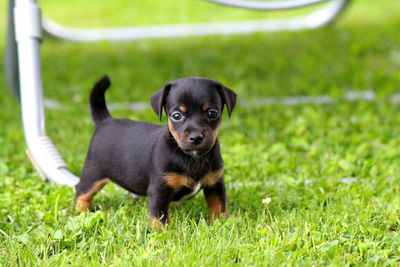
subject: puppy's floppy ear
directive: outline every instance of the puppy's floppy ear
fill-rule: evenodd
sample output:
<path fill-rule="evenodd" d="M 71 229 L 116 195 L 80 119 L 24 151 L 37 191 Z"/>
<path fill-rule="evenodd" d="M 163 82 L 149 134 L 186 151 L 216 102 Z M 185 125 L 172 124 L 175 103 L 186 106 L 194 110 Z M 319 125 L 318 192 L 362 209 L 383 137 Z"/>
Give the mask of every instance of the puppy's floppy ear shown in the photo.
<path fill-rule="evenodd" d="M 165 101 L 169 92 L 171 89 L 172 84 L 171 83 L 167 83 L 164 87 L 164 88 L 159 90 L 152 95 L 150 99 L 151 105 L 153 107 L 154 111 L 158 116 L 160 119 L 161 121 L 162 115 L 162 111 L 165 106 Z"/>
<path fill-rule="evenodd" d="M 171 83 L 167 83 L 163 88 L 156 92 L 151 96 L 151 104 L 153 109 L 158 116 L 161 121 L 162 116 L 162 112 L 165 105 L 166 98 L 171 88 L 172 84 Z"/>
<path fill-rule="evenodd" d="M 223 102 L 223 104 L 226 104 L 228 113 L 229 118 L 231 114 L 236 104 L 236 100 L 237 96 L 235 92 L 221 84 L 220 85 L 218 88 L 219 93 Z"/>

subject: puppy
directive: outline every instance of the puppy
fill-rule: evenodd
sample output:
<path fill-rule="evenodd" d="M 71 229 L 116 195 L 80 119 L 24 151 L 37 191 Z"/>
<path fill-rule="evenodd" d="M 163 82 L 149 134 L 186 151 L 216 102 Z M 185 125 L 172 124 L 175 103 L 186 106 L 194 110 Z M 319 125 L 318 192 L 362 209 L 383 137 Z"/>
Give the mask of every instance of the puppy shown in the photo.
<path fill-rule="evenodd" d="M 110 79 L 105 75 L 94 87 L 90 95 L 91 116 L 95 125 L 95 131 L 92 137 L 80 180 L 76 187 L 76 210 L 81 211 L 90 210 L 92 197 L 110 180 L 122 187 L 135 194 L 147 196 L 150 216 L 153 225 L 166 224 L 171 220 L 169 208 L 171 201 L 177 201 L 191 198 L 203 189 L 210 212 L 211 218 L 216 218 L 222 213 L 228 214 L 226 200 L 225 185 L 223 177 L 223 162 L 220 152 L 220 148 L 217 136 L 220 128 L 222 111 L 225 105 L 230 116 L 236 104 L 236 94 L 216 81 L 198 77 L 191 77 L 182 79 L 166 84 L 164 88 L 154 93 L 151 98 L 151 105 L 161 121 L 163 108 L 168 118 L 168 125 L 160 125 L 124 119 L 115 119 L 111 117 L 105 103 L 104 93 L 110 85 Z"/>

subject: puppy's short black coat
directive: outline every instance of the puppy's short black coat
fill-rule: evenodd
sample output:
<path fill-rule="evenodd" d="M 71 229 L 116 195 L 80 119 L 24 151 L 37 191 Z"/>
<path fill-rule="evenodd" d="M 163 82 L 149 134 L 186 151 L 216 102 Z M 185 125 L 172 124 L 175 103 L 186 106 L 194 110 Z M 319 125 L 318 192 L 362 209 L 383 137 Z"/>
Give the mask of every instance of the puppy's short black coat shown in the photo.
<path fill-rule="evenodd" d="M 229 117 L 236 103 L 236 94 L 216 81 L 198 77 L 191 77 L 182 79 L 169 83 L 162 89 L 153 94 L 151 98 L 151 105 L 161 120 L 163 108 L 168 118 L 168 125 L 160 125 L 123 119 L 115 119 L 110 116 L 105 103 L 104 93 L 110 85 L 110 79 L 105 75 L 94 87 L 90 96 L 91 115 L 95 125 L 95 130 L 90 145 L 79 183 L 76 187 L 76 209 L 82 211 L 90 209 L 92 197 L 110 180 L 131 192 L 135 194 L 148 196 L 150 216 L 152 221 L 159 220 L 164 224 L 170 222 L 169 202 L 192 197 L 203 187 L 204 192 L 212 217 L 217 217 L 222 211 L 227 213 L 225 187 L 223 176 L 223 162 L 217 137 L 221 122 L 221 114 L 226 104 Z"/>

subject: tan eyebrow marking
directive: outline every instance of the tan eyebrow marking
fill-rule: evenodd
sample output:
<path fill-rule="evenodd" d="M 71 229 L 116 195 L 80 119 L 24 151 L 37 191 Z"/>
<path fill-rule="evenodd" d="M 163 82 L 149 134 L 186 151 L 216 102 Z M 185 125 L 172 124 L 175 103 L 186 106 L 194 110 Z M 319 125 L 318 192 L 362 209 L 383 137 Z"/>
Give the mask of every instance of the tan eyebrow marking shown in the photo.
<path fill-rule="evenodd" d="M 185 111 L 186 113 L 187 109 L 185 105 L 181 104 L 178 106 L 178 108 L 179 110 L 184 113 Z"/>
<path fill-rule="evenodd" d="M 205 111 L 210 108 L 210 107 L 209 103 L 204 103 L 202 106 L 203 111 Z"/>

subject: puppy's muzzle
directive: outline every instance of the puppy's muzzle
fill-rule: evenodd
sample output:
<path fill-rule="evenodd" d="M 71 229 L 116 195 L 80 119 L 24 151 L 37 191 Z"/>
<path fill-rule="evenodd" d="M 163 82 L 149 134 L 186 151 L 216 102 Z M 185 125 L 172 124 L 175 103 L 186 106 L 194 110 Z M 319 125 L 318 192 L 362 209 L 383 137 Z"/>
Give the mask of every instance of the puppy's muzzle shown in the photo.
<path fill-rule="evenodd" d="M 197 145 L 201 144 L 204 138 L 204 134 L 200 132 L 193 132 L 188 135 L 188 140 L 191 144 L 196 145 Z"/>
<path fill-rule="evenodd" d="M 216 141 L 212 138 L 212 134 L 211 134 L 206 130 L 195 130 L 197 131 L 192 131 L 183 133 L 181 137 L 180 148 L 187 154 L 194 156 L 200 156 L 204 155 L 214 146 L 215 142 Z"/>

